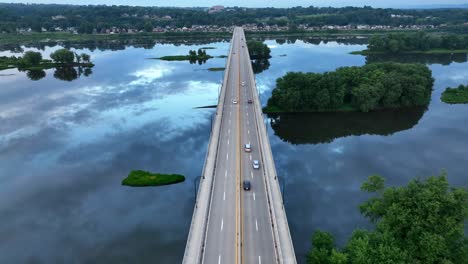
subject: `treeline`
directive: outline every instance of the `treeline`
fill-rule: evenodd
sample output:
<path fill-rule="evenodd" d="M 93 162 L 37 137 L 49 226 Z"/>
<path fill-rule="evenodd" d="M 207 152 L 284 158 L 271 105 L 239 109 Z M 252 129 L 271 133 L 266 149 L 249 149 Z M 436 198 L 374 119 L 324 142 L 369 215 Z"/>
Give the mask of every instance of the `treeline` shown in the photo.
<path fill-rule="evenodd" d="M 176 8 L 91 5 L 87 6 L 48 4 L 12 4 L 2 3 L 0 7 L 0 32 L 15 32 L 16 28 L 30 28 L 34 31 L 39 32 L 44 28 L 49 31 L 53 31 L 55 27 L 75 27 L 82 33 L 92 33 L 94 29 L 98 31 L 115 26 L 121 28 L 129 28 L 141 30 L 148 30 L 152 27 L 161 26 L 190 27 L 194 25 L 213 25 L 226 26 L 256 23 L 260 26 L 268 25 L 289 26 L 294 29 L 296 25 L 303 24 L 310 26 L 361 24 L 398 26 L 403 25 L 416 25 L 420 24 L 437 26 L 442 24 L 453 25 L 462 25 L 468 17 L 468 9 L 441 9 L 407 10 L 372 8 L 367 6 L 363 7 L 346 7 L 342 8 L 322 7 L 266 8 L 247 8 L 233 7 L 226 11 L 210 13 L 204 8 Z"/>
<path fill-rule="evenodd" d="M 443 35 L 428 34 L 423 32 L 418 32 L 416 33 L 391 33 L 383 35 L 373 35 L 369 40 L 368 51 L 373 52 L 398 53 L 417 51 L 424 51 L 437 49 L 458 50 L 468 49 L 468 35 L 457 35 L 453 34 Z"/>
<path fill-rule="evenodd" d="M 297 112 L 330 111 L 367 111 L 380 109 L 428 105 L 434 81 L 431 71 L 427 66 L 419 64 L 376 63 L 358 67 L 342 67 L 333 72 L 320 73 L 312 73 L 290 72 L 277 80 L 277 85 L 267 103 L 266 112 Z"/>
<path fill-rule="evenodd" d="M 468 263 L 468 239 L 464 234 L 466 230 L 466 220 L 468 216 L 468 192 L 466 188 L 457 188 L 449 185 L 446 173 L 439 176 L 432 176 L 425 179 L 412 180 L 408 185 L 400 187 L 385 187 L 383 178 L 377 175 L 371 176 L 361 186 L 362 191 L 373 193 L 374 197 L 370 198 L 359 206 L 360 213 L 376 225 L 374 230 L 357 229 L 352 234 L 343 249 L 336 248 L 334 237 L 329 232 L 317 231 L 312 238 L 313 247 L 307 255 L 307 264 L 367 264 L 380 263 L 457 264 Z"/>

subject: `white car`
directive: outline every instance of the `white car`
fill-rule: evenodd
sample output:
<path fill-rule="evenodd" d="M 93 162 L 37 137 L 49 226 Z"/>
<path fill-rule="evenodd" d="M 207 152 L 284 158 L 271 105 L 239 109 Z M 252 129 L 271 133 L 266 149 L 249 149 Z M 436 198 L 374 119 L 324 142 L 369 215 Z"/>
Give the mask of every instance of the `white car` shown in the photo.
<path fill-rule="evenodd" d="M 245 152 L 251 152 L 251 146 L 248 142 L 248 144 L 245 144 L 244 148 Z"/>
<path fill-rule="evenodd" d="M 258 160 L 254 160 L 253 163 L 253 168 L 255 169 L 259 169 L 260 168 L 259 161 Z"/>
<path fill-rule="evenodd" d="M 244 86 L 245 86 L 245 82 L 242 82 L 241 85 Z"/>
<path fill-rule="evenodd" d="M 233 104 L 237 104 L 237 100 L 235 98 L 233 101 Z"/>

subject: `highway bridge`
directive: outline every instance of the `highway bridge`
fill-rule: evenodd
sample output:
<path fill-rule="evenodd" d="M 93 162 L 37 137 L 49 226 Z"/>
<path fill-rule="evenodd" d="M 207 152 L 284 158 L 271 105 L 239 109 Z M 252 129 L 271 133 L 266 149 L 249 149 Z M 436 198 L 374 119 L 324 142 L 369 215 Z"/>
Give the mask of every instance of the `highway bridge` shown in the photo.
<path fill-rule="evenodd" d="M 267 134 L 245 37 L 243 29 L 239 27 L 234 29 L 222 87 L 220 93 L 203 172 L 201 178 L 184 256 L 183 263 L 219 263 L 247 264 L 254 263 L 264 264 L 283 263 L 296 263 L 295 256 L 271 150 Z M 244 181 L 250 182 L 250 190 L 244 190 Z M 258 160 L 258 168 L 252 164 Z M 250 150 L 244 146 L 250 144 Z"/>

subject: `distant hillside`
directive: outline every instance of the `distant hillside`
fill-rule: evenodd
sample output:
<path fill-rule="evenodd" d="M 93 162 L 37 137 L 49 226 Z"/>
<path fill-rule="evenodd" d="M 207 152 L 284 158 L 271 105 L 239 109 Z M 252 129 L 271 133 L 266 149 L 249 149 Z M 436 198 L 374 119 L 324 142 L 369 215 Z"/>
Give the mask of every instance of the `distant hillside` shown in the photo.
<path fill-rule="evenodd" d="M 401 9 L 468 9 L 468 3 L 465 4 L 442 4 L 424 5 L 416 5 L 406 6 Z"/>

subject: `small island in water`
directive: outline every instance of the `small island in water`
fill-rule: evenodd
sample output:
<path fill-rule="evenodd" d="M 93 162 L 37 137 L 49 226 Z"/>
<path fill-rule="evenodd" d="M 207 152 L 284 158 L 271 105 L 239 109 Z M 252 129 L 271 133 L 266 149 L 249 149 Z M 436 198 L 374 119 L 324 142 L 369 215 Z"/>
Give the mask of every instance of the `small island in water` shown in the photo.
<path fill-rule="evenodd" d="M 173 174 L 165 174 L 153 173 L 141 170 L 134 170 L 129 173 L 129 175 L 122 181 L 122 185 L 130 186 L 134 187 L 157 186 L 167 185 L 174 184 L 185 181 L 185 177 L 183 175 Z"/>
<path fill-rule="evenodd" d="M 188 55 L 175 55 L 165 56 L 157 58 L 152 59 L 156 59 L 168 61 L 188 61 L 192 64 L 194 64 L 198 62 L 198 64 L 202 64 L 206 62 L 208 60 L 214 57 L 206 53 L 206 49 L 200 48 L 202 49 L 198 49 L 198 51 L 194 50 L 190 50 Z"/>
<path fill-rule="evenodd" d="M 461 85 L 456 88 L 451 88 L 449 87 L 442 93 L 441 98 L 442 101 L 449 104 L 464 104 L 468 103 L 468 86 Z"/>
<path fill-rule="evenodd" d="M 90 61 L 90 56 L 84 53 L 80 54 L 77 54 L 67 49 L 60 49 L 50 54 L 52 60 L 44 59 L 42 58 L 42 54 L 40 52 L 28 51 L 21 57 L 12 56 L 10 57 L 4 56 L 0 57 L 0 70 L 15 68 L 17 68 L 20 70 L 42 70 L 61 67 L 86 67 L 90 68 L 95 65 Z"/>
<path fill-rule="evenodd" d="M 267 113 L 318 112 L 357 111 L 367 112 L 374 110 L 392 109 L 417 106 L 424 106 L 429 104 L 434 80 L 431 71 L 426 65 L 416 64 L 384 63 L 376 63 L 358 67 L 342 67 L 333 72 L 315 73 L 290 72 L 281 78 L 277 79 L 277 85 L 268 101 L 267 105 L 263 111 Z"/>

